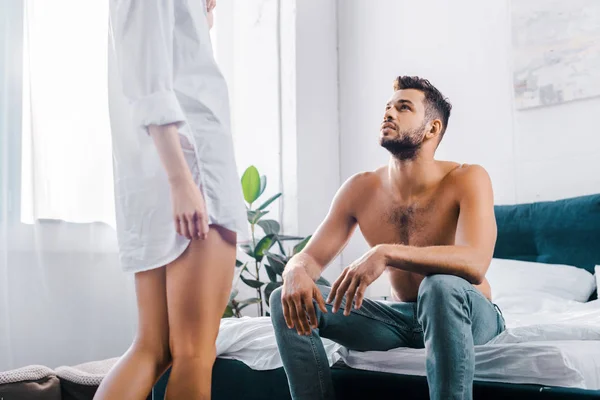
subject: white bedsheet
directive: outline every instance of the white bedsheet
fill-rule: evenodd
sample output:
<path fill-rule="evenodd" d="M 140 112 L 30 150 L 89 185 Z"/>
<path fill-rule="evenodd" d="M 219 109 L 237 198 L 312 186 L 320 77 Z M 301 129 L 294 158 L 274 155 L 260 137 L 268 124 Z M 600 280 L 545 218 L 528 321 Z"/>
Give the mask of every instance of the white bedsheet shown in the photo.
<path fill-rule="evenodd" d="M 481 380 L 514 383 L 526 383 L 600 390 L 600 301 L 585 303 L 573 302 L 554 297 L 529 294 L 517 297 L 493 299 L 502 310 L 507 323 L 507 330 L 487 344 L 475 347 L 475 378 Z M 272 326 L 268 318 L 245 318 L 238 319 L 223 319 L 217 343 L 217 353 L 219 357 L 236 359 L 259 371 L 282 367 L 275 340 Z M 341 359 L 351 368 L 425 376 L 425 349 L 400 348 L 384 352 L 359 352 L 350 350 L 323 338 L 330 365 Z"/>

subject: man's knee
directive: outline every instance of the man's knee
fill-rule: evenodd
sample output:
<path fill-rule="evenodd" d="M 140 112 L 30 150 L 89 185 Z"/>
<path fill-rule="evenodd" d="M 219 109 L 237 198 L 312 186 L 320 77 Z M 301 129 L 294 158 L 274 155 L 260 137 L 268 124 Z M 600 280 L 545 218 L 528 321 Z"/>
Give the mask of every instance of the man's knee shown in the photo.
<path fill-rule="evenodd" d="M 270 312 L 271 320 L 275 323 L 279 321 L 284 322 L 284 316 L 282 302 L 282 287 L 279 287 L 272 292 L 269 299 Z M 326 301 L 329 294 L 331 288 L 325 286 L 317 285 L 320 292 L 324 301 Z M 315 308 L 319 305 L 314 304 Z"/>
<path fill-rule="evenodd" d="M 418 293 L 418 302 L 420 303 L 429 299 L 435 299 L 446 298 L 460 292 L 460 289 L 469 284 L 465 279 L 453 275 L 439 274 L 431 275 L 424 278 L 420 285 Z"/>
<path fill-rule="evenodd" d="M 278 287 L 272 292 L 269 298 L 270 316 L 271 319 L 274 324 L 279 321 L 283 321 L 284 317 L 282 303 L 281 299 L 282 295 L 282 287 Z"/>
<path fill-rule="evenodd" d="M 281 286 L 272 291 L 272 292 L 269 298 L 269 303 L 271 311 L 271 315 L 275 312 L 282 312 L 281 300 L 282 294 L 282 288 Z"/>
<path fill-rule="evenodd" d="M 318 285 L 317 286 L 322 296 L 324 301 L 326 301 L 330 293 L 331 289 L 332 288 L 328 286 Z"/>
<path fill-rule="evenodd" d="M 417 310 L 418 318 L 424 329 L 431 329 L 436 330 L 436 325 L 439 329 L 440 325 L 430 323 L 433 321 L 440 320 L 446 320 L 448 317 L 457 315 L 456 310 L 460 309 L 463 302 L 464 290 L 469 283 L 462 278 L 451 275 L 436 274 L 425 277 L 420 286 L 418 291 Z"/>

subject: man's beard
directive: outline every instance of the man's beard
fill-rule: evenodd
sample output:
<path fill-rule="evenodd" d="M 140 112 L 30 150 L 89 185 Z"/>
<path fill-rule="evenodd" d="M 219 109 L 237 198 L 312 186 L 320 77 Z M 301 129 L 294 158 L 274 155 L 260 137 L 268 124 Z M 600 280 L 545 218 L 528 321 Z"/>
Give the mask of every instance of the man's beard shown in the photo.
<path fill-rule="evenodd" d="M 399 133 L 398 137 L 392 138 L 382 137 L 380 142 L 381 146 L 388 150 L 392 155 L 399 160 L 411 160 L 415 159 L 421 149 L 423 136 L 424 126 L 418 128 L 413 130 L 406 130 Z"/>

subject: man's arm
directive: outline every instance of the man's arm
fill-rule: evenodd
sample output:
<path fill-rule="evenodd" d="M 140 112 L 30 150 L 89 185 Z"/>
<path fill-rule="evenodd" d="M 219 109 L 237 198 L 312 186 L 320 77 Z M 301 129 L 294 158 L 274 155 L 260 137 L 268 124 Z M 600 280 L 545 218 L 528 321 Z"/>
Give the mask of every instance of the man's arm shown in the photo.
<path fill-rule="evenodd" d="M 356 186 L 360 184 L 361 176 L 351 178 L 340 188 L 333 201 L 327 216 L 303 250 L 288 262 L 283 273 L 283 283 L 281 295 L 281 300 L 284 317 L 289 328 L 296 328 L 299 334 L 307 335 L 311 333 L 311 327 L 316 329 L 317 323 L 316 313 L 313 304 L 313 298 L 323 313 L 327 312 L 321 293 L 315 282 L 327 266 L 343 248 L 349 239 L 356 225 L 356 221 L 353 215 L 353 198 L 356 193 L 360 193 Z"/>
<path fill-rule="evenodd" d="M 356 225 L 356 221 L 353 215 L 352 206 L 354 194 L 359 192 L 356 187 L 360 185 L 361 175 L 356 175 L 347 180 L 338 191 L 332 202 L 328 214 L 309 241 L 304 249 L 292 258 L 287 264 L 283 274 L 284 281 L 288 275 L 301 269 L 305 270 L 313 281 L 317 280 L 327 266 L 341 251 L 347 243 Z"/>
<path fill-rule="evenodd" d="M 497 235 L 492 186 L 489 176 L 483 167 L 472 165 L 457 178 L 458 192 L 461 196 L 459 205 L 460 209 L 455 239 L 455 245 L 420 247 L 397 245 L 381 245 L 378 249 L 383 255 L 388 266 L 425 275 L 436 274 L 449 274 L 461 277 L 474 284 L 480 284 L 483 280 L 492 258 Z"/>

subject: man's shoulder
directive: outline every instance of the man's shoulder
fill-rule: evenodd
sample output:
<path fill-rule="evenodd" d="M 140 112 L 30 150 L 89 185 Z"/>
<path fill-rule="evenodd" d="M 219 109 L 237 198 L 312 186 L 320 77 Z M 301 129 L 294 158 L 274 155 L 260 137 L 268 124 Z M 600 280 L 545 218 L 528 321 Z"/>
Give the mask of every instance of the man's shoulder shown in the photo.
<path fill-rule="evenodd" d="M 476 184 L 489 179 L 489 175 L 483 166 L 476 164 L 465 164 L 451 163 L 452 165 L 449 169 L 447 176 L 448 179 L 452 181 L 452 183 L 462 185 L 469 185 Z"/>
<path fill-rule="evenodd" d="M 382 186 L 382 172 L 380 168 L 376 170 L 357 173 L 351 176 L 344 182 L 337 194 L 347 200 L 360 199 L 362 203 L 365 199 L 367 194 L 376 192 L 375 191 Z"/>
<path fill-rule="evenodd" d="M 446 179 L 452 188 L 454 192 L 458 194 L 459 199 L 464 196 L 470 196 L 477 192 L 484 192 L 488 189 L 491 189 L 491 180 L 489 174 L 483 166 L 476 164 L 459 164 L 458 166 L 450 170 L 446 177 Z"/>
<path fill-rule="evenodd" d="M 343 186 L 347 189 L 351 189 L 352 191 L 359 190 L 364 190 L 373 189 L 378 186 L 382 184 L 383 169 L 387 167 L 381 167 L 376 170 L 372 171 L 366 171 L 357 173 L 351 176 L 344 182 Z"/>

